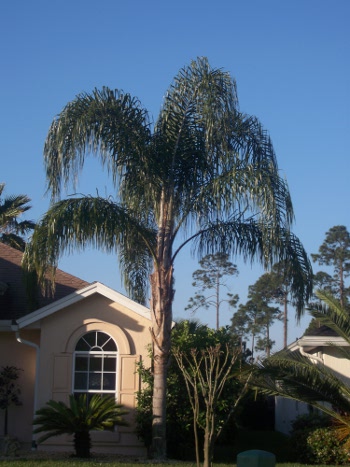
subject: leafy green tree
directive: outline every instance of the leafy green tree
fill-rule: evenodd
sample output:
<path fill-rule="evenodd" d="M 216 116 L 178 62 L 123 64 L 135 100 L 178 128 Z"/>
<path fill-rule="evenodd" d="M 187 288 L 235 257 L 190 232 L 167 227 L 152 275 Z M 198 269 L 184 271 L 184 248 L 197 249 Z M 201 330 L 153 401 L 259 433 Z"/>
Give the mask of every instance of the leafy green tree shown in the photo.
<path fill-rule="evenodd" d="M 65 434 L 74 434 L 74 446 L 77 457 L 86 458 L 90 458 L 91 440 L 90 431 L 95 430 L 99 431 L 110 428 L 116 425 L 128 425 L 121 416 L 128 412 L 122 410 L 112 397 L 103 397 L 98 394 L 94 394 L 88 402 L 86 394 L 82 394 L 77 397 L 72 394 L 69 398 L 69 406 L 62 402 L 51 400 L 43 407 L 36 412 L 36 416 L 33 422 L 36 427 L 34 433 L 45 432 L 38 440 L 39 443 L 44 441 L 54 436 Z"/>
<path fill-rule="evenodd" d="M 0 409 L 4 410 L 4 436 L 8 435 L 8 411 L 11 406 L 18 406 L 23 404 L 20 400 L 20 395 L 21 391 L 17 381 L 19 377 L 20 369 L 14 366 L 3 366 L 0 371 Z"/>
<path fill-rule="evenodd" d="M 191 285 L 196 288 L 197 292 L 195 296 L 190 298 L 188 306 L 184 309 L 191 310 L 193 314 L 199 309 L 207 309 L 213 306 L 216 312 L 216 329 L 218 330 L 220 326 L 220 310 L 221 306 L 224 302 L 228 302 L 231 307 L 236 306 L 239 298 L 237 294 L 227 293 L 226 298 L 221 298 L 221 289 L 227 286 L 227 276 L 238 276 L 238 267 L 228 260 L 228 254 L 220 252 L 212 255 L 207 255 L 199 261 L 201 267 L 192 274 L 194 281 Z"/>
<path fill-rule="evenodd" d="M 206 58 L 200 58 L 180 70 L 167 92 L 157 121 L 153 127 L 147 112 L 138 100 L 123 92 L 106 88 L 79 95 L 65 107 L 51 125 L 44 147 L 44 157 L 49 190 L 55 202 L 43 217 L 33 236 L 25 258 L 27 268 L 36 270 L 41 281 L 45 276 L 53 279 L 58 260 L 64 252 L 92 245 L 118 254 L 126 288 L 134 299 L 144 303 L 150 285 L 151 332 L 154 358 L 153 427 L 153 455 L 158 458 L 166 457 L 166 381 L 171 342 L 172 306 L 174 295 L 174 263 L 181 250 L 191 242 L 199 257 L 224 250 L 231 258 L 241 254 L 245 260 L 257 260 L 266 266 L 275 258 L 288 258 L 293 265 L 293 293 L 298 299 L 299 314 L 311 292 L 311 266 L 300 242 L 290 230 L 293 214 L 291 199 L 286 182 L 281 178 L 270 138 L 257 119 L 239 112 L 235 83 L 227 72 L 211 68 Z M 89 154 L 96 155 L 111 175 L 116 192 L 114 199 L 88 196 L 76 197 L 58 201 L 63 183 L 66 188 L 76 181 L 86 159 Z"/>
<path fill-rule="evenodd" d="M 335 433 L 340 440 L 350 440 L 350 387 L 347 381 L 343 379 L 317 359 L 303 355 L 298 351 L 292 351 L 288 349 L 284 349 L 264 361 L 257 369 L 252 382 L 254 387 L 267 394 L 280 396 L 308 403 L 329 415 L 335 420 Z M 350 317 L 347 308 L 343 307 L 338 299 L 328 292 L 317 290 L 316 294 L 320 302 L 312 305 L 310 312 L 312 316 L 331 329 L 340 337 L 344 339 L 346 345 L 337 347 L 343 359 L 350 359 L 350 352 L 347 347 L 350 343 Z"/>
<path fill-rule="evenodd" d="M 28 204 L 31 200 L 25 195 L 12 195 L 4 196 L 5 183 L 0 183 L 0 242 L 8 245 L 21 251 L 24 251 L 26 242 L 25 238 L 22 237 L 25 236 L 33 230 L 35 226 L 35 222 L 28 220 L 19 220 L 20 216 L 26 212 L 32 207 Z"/>
<path fill-rule="evenodd" d="M 318 287 L 322 287 L 339 297 L 342 306 L 348 305 L 348 299 L 350 292 L 350 287 L 346 287 L 345 280 L 350 274 L 350 234 L 345 226 L 340 225 L 332 227 L 326 234 L 326 238 L 319 248 L 319 253 L 311 255 L 312 259 L 320 265 L 329 266 L 333 268 L 333 275 L 328 274 L 327 272 L 321 271 L 315 275 L 315 282 Z"/>

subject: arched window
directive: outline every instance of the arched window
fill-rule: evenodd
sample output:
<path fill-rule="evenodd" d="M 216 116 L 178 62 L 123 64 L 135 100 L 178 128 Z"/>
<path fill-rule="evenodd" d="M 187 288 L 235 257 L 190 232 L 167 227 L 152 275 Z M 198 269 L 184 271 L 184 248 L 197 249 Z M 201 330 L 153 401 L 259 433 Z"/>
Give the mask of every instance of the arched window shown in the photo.
<path fill-rule="evenodd" d="M 91 331 L 80 338 L 75 348 L 74 367 L 74 375 L 73 390 L 74 394 L 87 393 L 89 398 L 94 394 L 107 394 L 116 396 L 117 378 L 116 374 L 117 366 L 117 346 L 112 337 L 105 333 L 100 331 Z"/>

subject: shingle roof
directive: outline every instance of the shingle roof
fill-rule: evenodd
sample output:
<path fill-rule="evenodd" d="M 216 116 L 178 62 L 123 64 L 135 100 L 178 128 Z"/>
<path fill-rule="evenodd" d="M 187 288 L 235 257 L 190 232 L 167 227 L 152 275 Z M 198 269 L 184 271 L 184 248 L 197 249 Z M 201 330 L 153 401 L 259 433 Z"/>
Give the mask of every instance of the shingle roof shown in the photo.
<path fill-rule="evenodd" d="M 23 272 L 21 268 L 22 252 L 19 251 L 4 244 L 0 243 L 0 285 L 5 286 L 0 288 L 0 315 L 0 319 L 16 319 L 66 296 L 88 285 L 89 283 L 79 278 L 58 269 L 56 273 L 56 288 L 54 296 L 44 296 L 39 287 L 35 287 L 35 290 L 32 289 L 34 301 L 30 302 L 23 278 Z M 6 289 L 2 295 L 1 292 L 5 287 Z"/>

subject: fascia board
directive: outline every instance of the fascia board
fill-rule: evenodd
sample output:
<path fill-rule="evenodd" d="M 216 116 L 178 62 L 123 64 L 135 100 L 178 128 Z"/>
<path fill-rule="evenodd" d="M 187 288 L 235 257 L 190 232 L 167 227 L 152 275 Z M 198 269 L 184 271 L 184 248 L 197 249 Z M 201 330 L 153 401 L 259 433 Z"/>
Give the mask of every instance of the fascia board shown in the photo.
<path fill-rule="evenodd" d="M 139 304 L 99 282 L 95 282 L 90 284 L 84 288 L 74 292 L 71 294 L 51 304 L 37 310 L 17 320 L 17 323 L 20 329 L 26 327 L 47 317 L 58 311 L 76 303 L 96 293 L 97 293 L 119 304 L 128 308 L 132 311 L 150 320 L 150 310 L 146 307 Z"/>
<path fill-rule="evenodd" d="M 296 342 L 299 347 L 307 348 L 324 347 L 339 346 L 346 347 L 350 345 L 344 338 L 337 336 L 306 336 L 301 338 Z"/>

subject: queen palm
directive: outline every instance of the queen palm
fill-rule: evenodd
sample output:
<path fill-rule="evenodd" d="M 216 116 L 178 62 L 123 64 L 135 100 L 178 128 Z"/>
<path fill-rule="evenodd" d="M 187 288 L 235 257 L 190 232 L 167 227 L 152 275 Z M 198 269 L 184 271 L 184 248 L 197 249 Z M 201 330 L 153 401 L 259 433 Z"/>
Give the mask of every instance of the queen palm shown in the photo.
<path fill-rule="evenodd" d="M 294 264 L 293 293 L 298 297 L 299 312 L 310 292 L 311 266 L 301 243 L 290 231 L 293 214 L 291 199 L 286 182 L 280 178 L 273 148 L 269 137 L 256 118 L 245 115 L 239 111 L 235 83 L 227 72 L 211 68 L 206 58 L 200 58 L 180 70 L 167 92 L 157 122 L 152 125 L 148 114 L 138 100 L 121 91 L 104 88 L 79 95 L 66 105 L 50 127 L 44 149 L 44 157 L 49 190 L 54 204 L 41 220 L 26 256 L 27 267 L 34 267 L 42 279 L 50 270 L 53 274 L 60 255 L 68 250 L 93 245 L 118 254 L 126 289 L 134 299 L 144 303 L 148 287 L 151 291 L 150 303 L 154 362 L 153 426 L 153 451 L 157 458 L 165 457 L 165 415 L 166 371 L 171 342 L 172 306 L 174 295 L 174 262 L 185 245 L 192 243 L 193 251 L 201 255 L 225 251 L 232 257 L 241 254 L 245 260 L 257 260 L 266 266 L 275 258 L 287 258 Z M 116 191 L 114 199 L 85 196 L 59 200 L 62 186 L 69 187 L 77 177 L 89 153 L 97 156 L 110 174 Z"/>
<path fill-rule="evenodd" d="M 30 198 L 25 195 L 13 195 L 3 196 L 5 187 L 5 183 L 0 183 L 0 242 L 8 245 L 19 250 L 24 251 L 25 247 L 25 241 L 22 237 L 33 230 L 35 226 L 34 221 L 26 220 L 19 221 L 19 217 L 24 213 L 28 211 L 31 207 L 28 203 L 30 202 Z"/>

